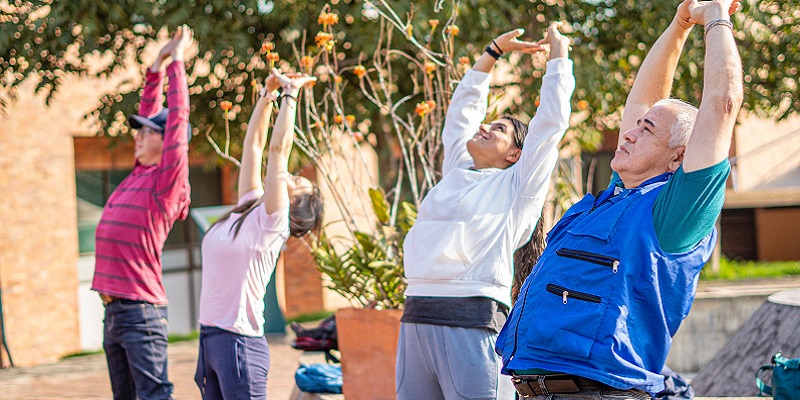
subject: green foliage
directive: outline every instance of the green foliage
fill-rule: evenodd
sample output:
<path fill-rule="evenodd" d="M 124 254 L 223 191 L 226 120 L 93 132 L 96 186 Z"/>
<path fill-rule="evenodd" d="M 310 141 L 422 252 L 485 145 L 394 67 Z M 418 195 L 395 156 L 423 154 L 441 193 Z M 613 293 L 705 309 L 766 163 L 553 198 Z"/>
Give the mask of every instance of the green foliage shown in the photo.
<path fill-rule="evenodd" d="M 708 265 L 701 271 L 701 279 L 708 280 L 741 280 L 755 278 L 789 276 L 800 276 L 800 261 L 772 262 L 746 261 L 730 260 L 722 256 L 720 263 L 720 269 L 718 274 L 711 271 Z"/>
<path fill-rule="evenodd" d="M 291 318 L 287 318 L 286 323 L 289 324 L 293 322 L 302 323 L 320 321 L 324 319 L 333 314 L 333 312 L 329 311 L 320 311 L 318 312 L 301 314 Z"/>
<path fill-rule="evenodd" d="M 168 343 L 174 343 L 188 341 L 195 340 L 199 339 L 200 333 L 198 330 L 194 330 L 187 334 L 172 334 L 168 335 Z"/>
<path fill-rule="evenodd" d="M 374 212 L 378 221 L 375 233 L 353 232 L 356 239 L 355 243 L 343 241 L 338 249 L 332 238 L 322 237 L 315 245 L 313 255 L 320 271 L 330 278 L 329 288 L 339 293 L 354 304 L 371 308 L 392 309 L 402 307 L 406 285 L 403 266 L 403 241 L 407 232 L 413 225 L 417 216 L 415 207 L 412 203 L 402 202 L 395 226 L 390 225 L 388 210 L 389 206 L 382 189 L 370 189 L 369 193 L 371 198 Z"/>
<path fill-rule="evenodd" d="M 65 76 L 73 73 L 103 76 L 113 72 L 129 58 L 142 63 L 142 50 L 149 41 L 185 22 L 194 29 L 199 45 L 199 58 L 191 63 L 192 122 L 199 133 L 221 130 L 222 113 L 218 106 L 219 100 L 231 100 L 235 104 L 233 116 L 240 129 L 251 109 L 251 80 L 261 81 L 266 74 L 262 63 L 253 61 L 263 55 L 260 50 L 265 39 L 276 42 L 276 52 L 296 66 L 295 52 L 319 53 L 313 37 L 320 28 L 315 18 L 328 6 L 326 1 L 224 0 L 152 1 L 103 0 L 13 0 L 0 7 L 0 84 L 9 91 L 0 99 L 13 100 L 14 91 L 26 76 L 38 76 L 38 90 L 57 89 Z M 336 35 L 336 64 L 347 85 L 356 85 L 358 80 L 346 72 L 360 61 L 365 62 L 375 48 L 379 21 L 374 10 L 390 7 L 418 43 L 439 43 L 431 37 L 441 35 L 442 29 L 430 31 L 428 19 L 440 19 L 443 27 L 452 14 L 458 14 L 454 22 L 463 28 L 453 44 L 455 56 L 476 56 L 493 37 L 516 26 L 527 29 L 526 39 L 538 39 L 549 20 L 566 20 L 574 30 L 573 58 L 576 62 L 577 89 L 572 108 L 588 111 L 591 116 L 579 128 L 583 133 L 616 128 L 618 114 L 643 56 L 672 19 L 677 1 L 595 0 L 588 1 L 544 0 L 531 1 L 505 0 L 440 0 L 400 1 L 332 0 L 330 9 L 341 18 Z M 760 115 L 783 119 L 800 108 L 797 85 L 800 1 L 747 1 L 734 19 L 745 75 L 745 107 Z M 694 29 L 676 74 L 675 96 L 697 104 L 702 94 L 702 62 L 704 51 L 701 28 Z M 523 57 L 515 68 L 514 84 L 524 89 L 526 94 L 512 100 L 511 113 L 530 116 L 535 112 L 534 99 L 543 71 L 534 67 L 530 57 Z M 101 135 L 112 128 L 110 123 L 135 110 L 139 93 L 135 91 L 104 96 L 95 115 L 104 122 Z M 366 104 L 358 107 L 359 117 L 373 119 L 379 145 L 393 141 L 386 118 L 356 91 L 346 99 L 351 105 Z M 398 79 L 397 94 L 413 93 L 414 79 Z M 399 49 L 413 54 L 420 52 L 410 43 L 392 43 Z M 109 63 L 99 66 L 90 60 L 101 54 L 110 56 Z M 389 72 L 398 76 L 407 76 L 410 70 L 401 68 Z M 430 50 L 441 51 L 441 43 Z"/>

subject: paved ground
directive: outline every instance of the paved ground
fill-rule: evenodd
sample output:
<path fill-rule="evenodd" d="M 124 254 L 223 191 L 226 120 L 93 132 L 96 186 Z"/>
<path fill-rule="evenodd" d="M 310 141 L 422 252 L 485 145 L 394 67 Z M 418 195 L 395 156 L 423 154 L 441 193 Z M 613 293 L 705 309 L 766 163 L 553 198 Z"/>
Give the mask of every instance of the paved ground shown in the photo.
<path fill-rule="evenodd" d="M 0 399 L 28 400 L 59 399 L 108 399 L 112 398 L 104 355 L 98 354 L 67 359 L 54 364 L 21 369 L 19 368 L 0 370 Z M 273 400 L 289 400 L 294 386 L 294 373 L 301 360 L 306 363 L 323 362 L 321 353 L 305 354 L 292 348 L 288 345 L 294 336 L 270 336 L 271 365 L 268 386 L 268 399 Z M 196 340 L 169 344 L 169 375 L 175 386 L 174 397 L 179 400 L 200 398 L 199 390 L 193 380 L 197 357 L 198 342 Z"/>
<path fill-rule="evenodd" d="M 0 399 L 20 400 L 79 399 L 110 399 L 111 393 L 104 355 L 99 354 L 67 359 L 54 364 L 21 369 L 19 368 L 0 370 Z M 286 336 L 270 336 L 271 364 L 268 386 L 268 399 L 273 400 L 290 400 L 294 386 L 294 372 L 301 361 L 306 363 L 323 362 L 321 353 L 305 354 L 291 348 L 289 344 L 293 338 L 293 333 Z M 175 399 L 200 399 L 199 391 L 193 380 L 196 363 L 198 341 L 190 341 L 171 344 L 169 348 L 169 370 L 170 378 L 175 385 Z M 769 279 L 741 282 L 702 282 L 698 292 L 698 297 L 726 296 L 735 293 L 740 295 L 772 293 L 783 289 L 800 287 L 800 278 Z M 341 399 L 341 396 L 330 396 L 329 398 Z"/>

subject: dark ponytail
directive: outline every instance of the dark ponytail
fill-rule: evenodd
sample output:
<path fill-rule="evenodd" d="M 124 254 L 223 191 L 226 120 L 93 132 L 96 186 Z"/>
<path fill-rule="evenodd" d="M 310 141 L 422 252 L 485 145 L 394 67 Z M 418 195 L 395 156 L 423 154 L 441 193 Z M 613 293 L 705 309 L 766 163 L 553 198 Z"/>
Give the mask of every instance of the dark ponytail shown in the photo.
<path fill-rule="evenodd" d="M 207 230 L 210 231 L 219 224 L 229 219 L 233 213 L 238 213 L 242 215 L 234 222 L 230 229 L 235 232 L 233 235 L 235 239 L 239 232 L 242 224 L 246 217 L 258 206 L 263 204 L 262 197 L 253 199 L 246 202 L 233 208 L 212 224 L 212 226 Z"/>
<path fill-rule="evenodd" d="M 305 193 L 295 196 L 291 199 L 289 224 L 290 222 L 290 235 L 297 237 L 301 237 L 312 231 L 316 230 L 322 225 L 323 209 L 323 204 L 321 194 L 319 188 L 315 185 L 310 193 Z"/>
<path fill-rule="evenodd" d="M 544 222 L 541 216 L 532 235 L 531 239 L 514 253 L 514 280 L 512 286 L 512 303 L 516 302 L 519 296 L 522 285 L 531 272 L 545 248 Z"/>

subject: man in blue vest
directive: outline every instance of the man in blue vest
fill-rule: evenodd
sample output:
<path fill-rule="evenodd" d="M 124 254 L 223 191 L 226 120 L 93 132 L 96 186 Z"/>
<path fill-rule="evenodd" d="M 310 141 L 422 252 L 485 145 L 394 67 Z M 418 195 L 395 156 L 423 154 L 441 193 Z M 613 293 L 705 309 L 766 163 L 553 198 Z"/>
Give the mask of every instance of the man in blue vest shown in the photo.
<path fill-rule="evenodd" d="M 614 172 L 609 188 L 596 196 L 589 194 L 570 208 L 548 235 L 548 246 L 522 287 L 519 298 L 497 340 L 496 350 L 502 357 L 504 373 L 509 374 L 521 398 L 560 399 L 646 399 L 663 389 L 662 369 L 674 335 L 689 312 L 701 268 L 710 257 L 716 241 L 715 221 L 721 211 L 730 164 L 727 159 L 735 122 L 743 97 L 741 60 L 736 47 L 729 16 L 741 6 L 736 0 L 685 1 L 679 6 L 674 20 L 653 46 L 643 62 L 625 106 L 618 145 L 611 166 Z M 699 110 L 679 100 L 669 99 L 672 81 L 683 46 L 694 23 L 705 26 L 705 67 L 703 95 Z"/>

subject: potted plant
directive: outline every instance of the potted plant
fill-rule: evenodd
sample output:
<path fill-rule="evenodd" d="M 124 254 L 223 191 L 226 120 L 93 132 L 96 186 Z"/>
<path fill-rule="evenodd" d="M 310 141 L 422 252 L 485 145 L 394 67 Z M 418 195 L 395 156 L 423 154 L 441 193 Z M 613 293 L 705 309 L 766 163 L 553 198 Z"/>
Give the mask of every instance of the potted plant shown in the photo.
<path fill-rule="evenodd" d="M 370 232 L 355 231 L 356 242 L 340 251 L 324 236 L 313 249 L 314 258 L 320 270 L 330 278 L 329 287 L 361 308 L 343 308 L 336 312 L 339 350 L 342 354 L 342 364 L 344 379 L 343 390 L 347 399 L 374 399 L 393 398 L 395 389 L 394 371 L 395 363 L 395 353 L 406 284 L 403 274 L 402 251 L 403 239 L 416 218 L 416 209 L 411 203 L 403 202 L 393 226 L 389 212 L 389 205 L 382 190 L 369 189 L 373 212 L 377 220 L 376 229 Z"/>

